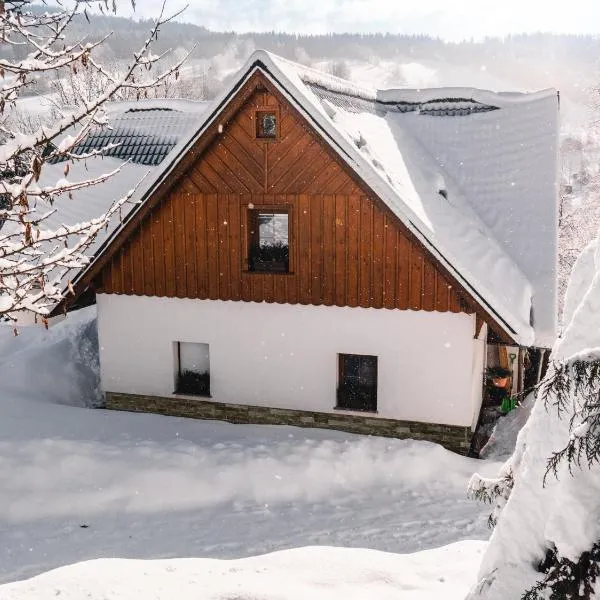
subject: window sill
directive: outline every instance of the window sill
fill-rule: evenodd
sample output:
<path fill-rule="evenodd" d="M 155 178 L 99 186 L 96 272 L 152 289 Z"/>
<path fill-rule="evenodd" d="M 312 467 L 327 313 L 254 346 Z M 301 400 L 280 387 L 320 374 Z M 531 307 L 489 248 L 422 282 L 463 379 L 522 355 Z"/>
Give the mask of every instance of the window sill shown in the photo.
<path fill-rule="evenodd" d="M 212 395 L 209 393 L 210 394 L 197 393 L 183 392 L 175 390 L 172 394 L 174 396 L 185 398 L 199 398 L 212 399 Z"/>
<path fill-rule="evenodd" d="M 295 273 L 291 271 L 271 271 L 267 270 L 263 271 L 257 270 L 243 270 L 242 273 L 246 275 L 267 275 L 282 276 L 286 276 L 295 275 Z"/>
<path fill-rule="evenodd" d="M 352 409 L 344 407 L 336 406 L 333 409 L 334 411 L 341 412 L 353 415 L 377 415 L 379 410 L 368 410 Z"/>

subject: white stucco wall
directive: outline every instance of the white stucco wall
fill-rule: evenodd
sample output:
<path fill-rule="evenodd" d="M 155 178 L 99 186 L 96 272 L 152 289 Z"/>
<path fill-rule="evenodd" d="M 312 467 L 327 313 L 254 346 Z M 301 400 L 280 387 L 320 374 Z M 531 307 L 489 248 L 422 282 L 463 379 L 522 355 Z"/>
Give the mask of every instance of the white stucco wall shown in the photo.
<path fill-rule="evenodd" d="M 473 423 L 474 315 L 409 311 L 175 299 L 100 294 L 97 298 L 102 384 L 105 391 L 170 396 L 174 389 L 174 341 L 209 343 L 212 401 L 327 412 L 333 412 L 336 402 L 338 353 L 365 354 L 378 356 L 378 417 L 467 426 Z"/>

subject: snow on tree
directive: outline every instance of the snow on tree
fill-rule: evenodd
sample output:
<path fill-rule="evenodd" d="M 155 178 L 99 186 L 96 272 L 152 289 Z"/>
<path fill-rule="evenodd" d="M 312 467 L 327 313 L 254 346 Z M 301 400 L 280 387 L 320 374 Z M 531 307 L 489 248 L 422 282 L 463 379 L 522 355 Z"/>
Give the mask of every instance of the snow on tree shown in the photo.
<path fill-rule="evenodd" d="M 330 63 L 327 67 L 327 72 L 337 77 L 344 79 L 351 79 L 351 72 L 349 67 L 346 61 L 342 60 L 338 60 Z"/>
<path fill-rule="evenodd" d="M 69 27 L 91 6 L 98 5 L 104 10 L 116 11 L 116 3 L 103 0 L 73 0 L 72 5 L 57 11 L 34 11 L 31 0 L 7 0 L 0 3 L 0 38 L 3 46 L 19 48 L 20 59 L 0 59 L 0 318 L 14 318 L 21 310 L 31 311 L 45 319 L 50 306 L 62 298 L 71 270 L 80 268 L 88 262 L 85 252 L 97 235 L 131 198 L 135 189 L 116 200 L 106 212 L 89 221 L 51 229 L 45 224 L 53 211 L 54 202 L 68 200 L 78 189 L 101 184 L 117 173 L 119 169 L 91 179 L 69 181 L 70 163 L 91 159 L 109 148 L 82 155 L 74 150 L 92 129 L 109 126 L 102 107 L 112 99 L 124 95 L 142 98 L 168 78 L 176 76 L 185 57 L 156 74 L 156 66 L 167 53 L 153 54 L 152 48 L 162 26 L 177 15 L 165 15 L 165 4 L 142 45 L 133 55 L 125 69 L 115 73 L 103 63 L 101 49 L 108 36 L 92 41 L 67 42 Z M 94 93 L 85 95 L 82 90 L 73 106 L 67 108 L 57 105 L 56 117 L 50 125 L 19 127 L 24 121 L 13 118 L 18 99 L 35 85 L 38 78 L 43 76 L 61 80 L 83 72 L 94 82 Z M 49 161 L 64 161 L 64 176 L 51 185 L 40 186 L 40 175 Z"/>
<path fill-rule="evenodd" d="M 536 390 L 536 402 L 528 421 L 519 434 L 514 454 L 503 467 L 497 480 L 487 480 L 477 475 L 473 477 L 470 487 L 472 495 L 495 505 L 489 522 L 495 527 L 480 568 L 479 582 L 469 596 L 469 600 L 543 599 L 560 600 L 600 598 L 600 400 L 600 238 L 589 245 L 574 265 L 565 301 L 565 331 L 554 347 L 548 373 Z"/>

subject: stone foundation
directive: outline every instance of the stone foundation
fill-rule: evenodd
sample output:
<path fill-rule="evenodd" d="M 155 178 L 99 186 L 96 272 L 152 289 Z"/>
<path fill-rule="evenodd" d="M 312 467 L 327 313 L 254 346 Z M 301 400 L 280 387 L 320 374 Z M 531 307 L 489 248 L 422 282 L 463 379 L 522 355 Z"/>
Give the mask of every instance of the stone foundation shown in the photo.
<path fill-rule="evenodd" d="M 450 450 L 463 454 L 468 454 L 472 435 L 470 427 L 443 425 L 380 418 L 370 415 L 360 416 L 356 415 L 314 412 L 222 403 L 184 397 L 160 397 L 106 392 L 106 408 L 116 410 L 153 413 L 174 416 L 225 421 L 229 423 L 286 425 L 340 430 L 352 433 L 398 438 L 408 438 L 436 442 Z"/>

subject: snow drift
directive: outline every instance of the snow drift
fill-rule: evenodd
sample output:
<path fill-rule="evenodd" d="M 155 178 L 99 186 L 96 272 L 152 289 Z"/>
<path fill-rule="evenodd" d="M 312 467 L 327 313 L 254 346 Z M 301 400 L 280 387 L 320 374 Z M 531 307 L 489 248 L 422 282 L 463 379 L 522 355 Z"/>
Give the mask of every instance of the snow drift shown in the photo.
<path fill-rule="evenodd" d="M 514 452 L 518 435 L 520 431 L 526 423 L 530 416 L 535 399 L 532 393 L 518 406 L 506 415 L 502 416 L 496 424 L 488 441 L 482 449 L 480 453 L 480 458 L 499 461 L 508 459 Z"/>
<path fill-rule="evenodd" d="M 15 330 L 11 324 L 0 324 L 0 376 L 2 394 L 14 398 L 22 396 L 35 397 L 52 403 L 91 407 L 101 406 L 102 400 L 100 385 L 99 360 L 95 306 L 68 314 L 68 318 L 46 330 L 41 326 L 20 327 Z"/>
<path fill-rule="evenodd" d="M 27 581 L 0 587 L 0 600 L 48 600 L 58 598 L 66 600 L 193 600 L 363 600 L 370 598 L 381 600 L 431 600 L 439 598 L 446 600 L 462 600 L 473 577 L 473 564 L 479 557 L 485 543 L 471 541 L 409 555 L 397 555 L 369 550 L 321 547 L 310 547 L 239 560 L 183 559 L 146 562 L 142 561 L 109 559 L 92 561 L 56 570 Z"/>

